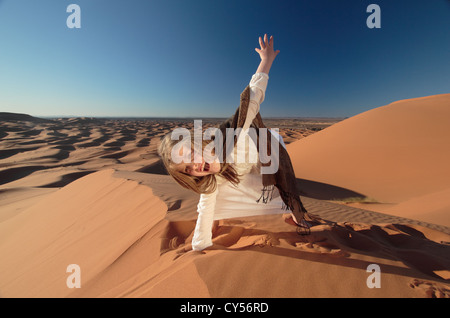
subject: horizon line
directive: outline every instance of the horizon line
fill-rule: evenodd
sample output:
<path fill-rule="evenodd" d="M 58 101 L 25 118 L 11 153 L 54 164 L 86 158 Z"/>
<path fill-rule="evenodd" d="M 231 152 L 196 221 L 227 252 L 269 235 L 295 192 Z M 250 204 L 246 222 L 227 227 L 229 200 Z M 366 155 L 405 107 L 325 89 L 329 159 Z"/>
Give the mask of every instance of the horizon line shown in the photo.
<path fill-rule="evenodd" d="M 108 119 L 195 119 L 226 119 L 231 116 L 207 116 L 203 117 L 197 116 L 107 116 L 75 115 L 31 115 L 26 113 L 6 112 L 0 112 L 0 114 L 8 114 L 26 116 L 26 117 L 30 116 L 35 118 L 48 119 L 60 119 L 83 118 Z M 349 118 L 352 116 L 265 116 L 264 119 L 344 119 Z"/>
<path fill-rule="evenodd" d="M 51 116 L 45 115 L 47 116 L 38 116 L 41 118 L 54 118 L 58 119 L 58 118 L 62 119 L 71 118 L 85 118 L 108 119 L 120 118 L 125 119 L 226 119 L 231 116 L 204 117 L 194 116 L 96 116 L 74 115 L 55 116 Z M 352 116 L 282 116 L 278 117 L 270 116 L 265 116 L 264 119 L 344 119 Z"/>

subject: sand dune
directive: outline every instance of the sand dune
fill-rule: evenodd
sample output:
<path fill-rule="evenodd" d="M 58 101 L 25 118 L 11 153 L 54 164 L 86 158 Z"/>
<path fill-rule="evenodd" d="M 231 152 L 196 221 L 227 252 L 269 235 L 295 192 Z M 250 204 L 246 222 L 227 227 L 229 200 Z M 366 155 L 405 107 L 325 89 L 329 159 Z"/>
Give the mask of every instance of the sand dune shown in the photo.
<path fill-rule="evenodd" d="M 0 120 L 2 121 L 19 122 L 23 122 L 23 121 L 27 122 L 42 123 L 47 123 L 51 121 L 49 120 L 48 120 L 31 116 L 27 114 L 23 114 L 6 112 L 0 112 Z"/>
<path fill-rule="evenodd" d="M 177 126 L 189 127 L 192 123 L 174 120 L 104 120 L 85 118 L 63 119 L 44 122 L 23 120 L 1 122 L 0 131 L 0 296 L 8 297 L 450 297 L 450 229 L 448 225 L 448 188 L 441 176 L 445 174 L 442 158 L 432 157 L 445 140 L 444 119 L 434 115 L 418 116 L 424 109 L 446 115 L 440 104 L 448 102 L 449 94 L 391 104 L 337 123 L 321 131 L 313 130 L 311 126 L 294 128 L 289 121 L 280 122 L 280 132 L 285 138 L 304 194 L 303 201 L 309 211 L 322 217 L 322 224 L 314 227 L 310 235 L 302 237 L 278 215 L 222 220 L 212 237 L 218 249 L 201 252 L 188 251 L 195 224 L 198 196 L 180 187 L 167 175 L 156 154 L 159 138 Z M 368 204 L 359 203 L 359 208 L 342 202 L 330 202 L 331 197 L 368 196 L 387 203 L 383 213 L 373 211 Z M 403 157 L 402 151 L 410 155 L 414 146 L 423 157 L 412 159 L 405 164 L 411 175 L 401 183 L 402 170 L 394 167 Z M 81 273 L 81 288 L 67 288 L 69 264 L 79 264 Z M 377 264 L 381 271 L 381 288 L 369 288 L 367 284 L 370 264 Z M 433 160 L 428 171 L 429 182 L 421 182 L 420 190 L 411 180 L 422 180 L 423 175 L 414 165 Z M 408 125 L 417 126 L 415 119 L 421 123 L 422 135 Z M 390 138 L 395 120 L 398 126 L 394 138 Z M 432 118 L 437 126 L 425 126 Z M 429 151 L 419 152 L 417 146 Z M 373 163 L 383 159 L 379 166 Z"/>
<path fill-rule="evenodd" d="M 404 100 L 371 110 L 340 122 L 317 133 L 288 145 L 288 151 L 294 159 L 293 164 L 297 177 L 349 189 L 382 203 L 399 203 L 440 192 L 450 187 L 450 170 L 448 166 L 450 159 L 450 149 L 448 145 L 450 138 L 450 94 L 440 95 Z M 422 201 L 423 215 L 428 221 L 432 221 L 429 217 L 425 202 Z M 450 227 L 450 217 L 437 219 L 436 223 L 443 221 Z M 416 216 L 421 213 L 417 210 Z"/>
<path fill-rule="evenodd" d="M 71 290 L 67 288 L 66 281 L 67 276 L 66 269 L 69 264 L 78 264 L 82 270 L 83 281 L 89 281 L 111 264 L 155 225 L 163 220 L 166 209 L 165 204 L 152 194 L 151 189 L 123 179 L 111 179 L 112 170 L 105 170 L 78 180 L 52 194 L 8 221 L 0 223 L 0 253 L 2 257 L 0 276 L 2 295 L 10 297 L 62 297 L 68 295 Z"/>
<path fill-rule="evenodd" d="M 405 201 L 384 210 L 384 212 L 394 215 L 403 216 L 409 218 L 440 224 L 450 227 L 450 188 L 440 191 L 438 191 Z"/>
<path fill-rule="evenodd" d="M 0 287 L 3 296 L 10 297 L 269 297 L 333 297 L 337 295 L 349 297 L 394 297 L 449 296 L 444 279 L 448 279 L 450 262 L 448 256 L 450 235 L 421 225 L 407 224 L 383 223 L 397 219 L 381 214 L 371 214 L 371 223 L 362 223 L 350 220 L 367 219 L 367 211 L 312 199 L 305 201 L 307 208 L 327 218 L 337 214 L 347 222 L 328 223 L 315 227 L 309 236 L 301 237 L 278 216 L 245 218 L 222 221 L 213 241 L 223 247 L 218 250 L 185 253 L 182 247 L 190 241 L 196 221 L 183 211 L 190 210 L 189 205 L 177 208 L 165 217 L 167 205 L 153 193 L 148 185 L 165 184 L 172 187 L 177 186 L 169 177 L 142 173 L 130 173 L 105 170 L 86 176 L 51 194 L 16 217 L 0 224 L 1 242 L 0 253 L 2 257 Z M 368 265 L 379 264 L 383 272 L 382 289 L 369 289 L 366 284 Z M 71 264 L 79 264 L 82 276 L 82 289 L 68 289 L 66 267 Z M 195 202 L 197 196 L 185 194 L 184 200 Z"/>

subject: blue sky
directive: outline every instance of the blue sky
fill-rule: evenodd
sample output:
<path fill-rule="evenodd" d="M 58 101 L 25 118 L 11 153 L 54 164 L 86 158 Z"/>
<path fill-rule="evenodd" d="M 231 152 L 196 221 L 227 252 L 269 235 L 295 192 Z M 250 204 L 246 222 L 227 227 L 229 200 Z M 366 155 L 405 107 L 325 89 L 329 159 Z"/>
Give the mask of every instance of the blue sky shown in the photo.
<path fill-rule="evenodd" d="M 248 83 L 259 63 L 259 56 L 254 49 L 258 44 L 258 36 L 267 33 L 274 36 L 276 49 L 281 51 L 271 68 L 269 84 L 261 111 L 263 117 L 351 116 L 397 100 L 437 94 L 450 93 L 450 0 L 405 1 L 401 0 L 313 0 L 280 1 L 228 0 L 144 0 L 115 1 L 97 0 L 0 0 L 0 111 L 18 112 L 39 116 L 219 117 L 225 117 L 233 114 L 239 102 L 239 94 Z M 81 29 L 69 29 L 66 24 L 67 6 L 73 2 L 81 7 Z M 368 29 L 366 7 L 372 3 L 379 4 L 381 11 L 381 29 Z"/>

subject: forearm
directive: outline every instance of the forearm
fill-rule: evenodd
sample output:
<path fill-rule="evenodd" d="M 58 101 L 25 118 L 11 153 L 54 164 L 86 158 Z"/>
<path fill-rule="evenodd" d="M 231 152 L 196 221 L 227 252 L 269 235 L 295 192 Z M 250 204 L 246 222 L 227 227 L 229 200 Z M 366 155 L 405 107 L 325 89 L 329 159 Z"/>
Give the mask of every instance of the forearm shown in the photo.
<path fill-rule="evenodd" d="M 249 128 L 253 120 L 256 116 L 259 111 L 260 105 L 263 101 L 265 97 L 265 93 L 268 82 L 269 76 L 265 72 L 260 72 L 253 75 L 249 84 L 250 88 L 250 98 L 245 122 L 242 128 L 245 130 Z"/>
<path fill-rule="evenodd" d="M 256 73 L 260 72 L 263 73 L 269 74 L 270 69 L 274 60 L 270 58 L 265 58 L 267 59 L 262 59 L 257 69 Z"/>
<path fill-rule="evenodd" d="M 199 251 L 204 249 L 212 245 L 212 228 L 214 220 L 214 213 L 218 188 L 214 192 L 210 194 L 201 194 L 199 202 L 197 206 L 198 216 L 194 233 L 192 240 L 192 246 L 193 250 Z"/>
<path fill-rule="evenodd" d="M 192 250 L 200 251 L 212 245 L 212 235 L 213 217 L 213 213 L 199 213 L 194 231 L 194 235 L 192 239 Z"/>

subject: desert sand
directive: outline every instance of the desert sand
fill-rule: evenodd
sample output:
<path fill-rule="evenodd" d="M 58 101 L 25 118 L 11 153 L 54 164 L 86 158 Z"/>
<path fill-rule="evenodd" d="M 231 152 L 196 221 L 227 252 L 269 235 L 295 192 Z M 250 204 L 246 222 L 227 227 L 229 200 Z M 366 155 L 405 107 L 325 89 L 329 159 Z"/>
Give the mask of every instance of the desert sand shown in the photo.
<path fill-rule="evenodd" d="M 270 127 L 280 127 L 293 163 L 304 203 L 308 211 L 323 218 L 322 224 L 312 227 L 310 235 L 301 236 L 278 215 L 221 220 L 212 240 L 220 248 L 201 252 L 187 251 L 194 229 L 198 196 L 177 185 L 162 167 L 156 152 L 160 137 L 177 127 L 192 127 L 193 121 L 172 119 L 132 120 L 81 118 L 46 120 L 19 114 L 0 114 L 0 297 L 7 297 L 284 297 L 399 297 L 403 298 L 450 297 L 450 147 L 450 94 L 399 101 L 346 119 L 328 123 L 279 119 L 270 121 Z M 66 269 L 72 264 L 79 265 L 81 288 L 69 288 L 67 282 L 71 272 Z M 372 263 L 380 266 L 379 288 L 369 288 L 372 272 L 368 269 Z M 207 125 L 214 125 L 218 120 L 211 120 Z"/>

